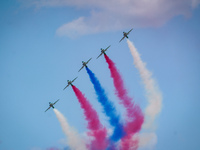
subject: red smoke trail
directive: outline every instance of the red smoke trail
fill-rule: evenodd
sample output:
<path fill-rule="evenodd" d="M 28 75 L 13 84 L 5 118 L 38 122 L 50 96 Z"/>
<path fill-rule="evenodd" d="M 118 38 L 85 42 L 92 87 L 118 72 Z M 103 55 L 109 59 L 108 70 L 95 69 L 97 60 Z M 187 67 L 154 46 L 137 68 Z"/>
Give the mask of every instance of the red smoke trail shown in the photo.
<path fill-rule="evenodd" d="M 119 98 L 121 103 L 123 104 L 126 109 L 127 116 L 126 120 L 126 124 L 124 127 L 125 130 L 127 134 L 124 138 L 122 138 L 121 144 L 121 148 L 119 149 L 126 150 L 127 150 L 131 148 L 137 149 L 138 145 L 138 140 L 134 140 L 133 142 L 132 138 L 135 133 L 139 132 L 143 123 L 144 119 L 144 117 L 141 110 L 139 106 L 133 103 L 132 98 L 129 97 L 127 93 L 128 93 L 125 87 L 124 88 L 124 83 L 120 74 L 116 67 L 114 62 L 106 55 L 104 55 L 105 58 L 111 73 L 111 76 L 113 79 L 115 89 L 115 93 L 118 97 Z"/>
<path fill-rule="evenodd" d="M 78 99 L 80 103 L 82 108 L 83 108 L 85 117 L 88 122 L 88 126 L 87 128 L 91 131 L 87 134 L 94 137 L 94 141 L 93 139 L 91 146 L 91 149 L 99 150 L 103 150 L 107 148 L 108 144 L 107 137 L 106 139 L 107 133 L 106 127 L 105 129 L 100 122 L 99 117 L 97 114 L 98 113 L 94 110 L 89 102 L 81 91 L 73 85 L 72 87 L 74 92 L 75 92 L 76 96 Z"/>

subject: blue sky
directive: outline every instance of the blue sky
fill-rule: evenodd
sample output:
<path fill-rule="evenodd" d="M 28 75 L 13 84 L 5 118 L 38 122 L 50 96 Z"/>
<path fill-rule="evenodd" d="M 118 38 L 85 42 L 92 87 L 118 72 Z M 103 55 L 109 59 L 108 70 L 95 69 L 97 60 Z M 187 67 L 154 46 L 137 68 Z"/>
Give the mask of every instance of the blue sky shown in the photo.
<path fill-rule="evenodd" d="M 71 80 L 78 76 L 74 84 L 83 92 L 97 110 L 101 120 L 105 126 L 110 127 L 100 105 L 97 101 L 93 87 L 85 70 L 78 72 L 81 66 L 81 60 L 86 61 L 91 57 L 93 58 L 88 66 L 95 73 L 106 90 L 108 95 L 114 102 L 119 114 L 123 117 L 123 109 L 116 102 L 113 90 L 114 89 L 107 65 L 103 57 L 96 59 L 100 52 L 100 48 L 105 48 L 109 45 L 111 45 L 107 53 L 110 58 L 115 62 L 122 75 L 129 93 L 140 106 L 144 110 L 147 104 L 145 93 L 138 71 L 133 64 L 133 59 L 125 40 L 119 44 L 119 41 L 122 37 L 122 32 L 134 27 L 129 37 L 134 43 L 140 54 L 143 61 L 147 63 L 147 67 L 153 74 L 163 95 L 163 108 L 156 120 L 156 125 L 157 143 L 153 149 L 158 150 L 186 150 L 190 149 L 197 150 L 200 146 L 199 142 L 200 134 L 199 105 L 200 107 L 200 70 L 200 45 L 199 41 L 200 37 L 200 9 L 198 0 L 170 1 L 163 0 L 156 4 L 152 1 L 151 5 L 145 3 L 145 1 L 138 2 L 134 1 L 123 4 L 122 0 L 118 0 L 116 4 L 111 1 L 99 3 L 88 0 L 84 3 L 78 0 L 72 1 L 68 1 L 62 0 L 58 2 L 51 0 L 49 2 L 44 0 L 28 1 L 22 0 L 16 1 L 14 0 L 0 1 L 0 71 L 0 92 L 0 118 L 1 122 L 0 131 L 0 149 L 5 150 L 32 150 L 36 149 L 41 150 L 52 147 L 63 148 L 67 146 L 62 142 L 65 137 L 53 111 L 44 112 L 48 107 L 48 101 L 52 102 L 60 99 L 55 107 L 65 115 L 70 125 L 74 127 L 78 132 L 82 134 L 87 131 L 86 127 L 87 123 L 84 119 L 82 111 L 74 93 L 70 87 L 63 91 L 68 79 Z"/>

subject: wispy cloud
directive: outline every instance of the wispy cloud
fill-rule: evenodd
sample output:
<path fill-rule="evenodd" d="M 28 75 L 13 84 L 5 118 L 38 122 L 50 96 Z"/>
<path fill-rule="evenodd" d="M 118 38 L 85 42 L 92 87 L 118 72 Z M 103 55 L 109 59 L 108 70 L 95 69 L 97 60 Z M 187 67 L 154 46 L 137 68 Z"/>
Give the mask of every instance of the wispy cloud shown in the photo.
<path fill-rule="evenodd" d="M 186 17 L 190 16 L 193 9 L 194 9 L 200 4 L 200 0 L 138 0 L 100 0 L 102 1 L 96 0 L 37 0 L 27 0 L 25 3 L 30 6 L 31 5 L 37 8 L 48 7 L 57 7 L 61 6 L 72 7 L 82 9 L 87 9 L 91 15 L 87 17 L 85 16 L 81 16 L 77 19 L 62 25 L 57 31 L 56 33 L 61 36 L 66 36 L 73 37 L 81 35 L 90 34 L 101 32 L 104 32 L 112 30 L 118 30 L 126 28 L 135 27 L 157 27 L 162 25 L 175 16 L 182 15 Z M 19 1 L 25 1 L 21 0 Z"/>

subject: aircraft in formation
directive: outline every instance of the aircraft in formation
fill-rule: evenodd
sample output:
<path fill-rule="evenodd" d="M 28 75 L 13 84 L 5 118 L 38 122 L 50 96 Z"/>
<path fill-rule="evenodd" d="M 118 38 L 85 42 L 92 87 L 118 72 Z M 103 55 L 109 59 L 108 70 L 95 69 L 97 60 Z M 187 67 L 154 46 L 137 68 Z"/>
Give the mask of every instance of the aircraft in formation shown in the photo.
<path fill-rule="evenodd" d="M 51 108 L 51 106 L 54 110 L 54 105 L 60 100 L 58 99 L 57 101 L 53 103 L 49 102 L 49 108 L 47 108 L 45 112 Z"/>
<path fill-rule="evenodd" d="M 73 84 L 72 83 L 79 77 L 77 77 L 71 81 L 69 80 L 67 80 L 68 84 L 63 90 L 65 90 L 69 85 L 73 86 Z"/>
<path fill-rule="evenodd" d="M 133 30 L 133 28 L 128 32 L 123 32 L 123 38 L 118 42 L 121 42 L 125 37 L 128 38 L 128 34 Z"/>
<path fill-rule="evenodd" d="M 85 67 L 87 67 L 88 62 L 93 58 L 91 58 L 86 62 L 82 61 L 82 66 L 78 72 L 80 71 Z M 123 32 L 123 38 L 118 42 L 121 42 L 125 37 L 128 38 L 128 34 L 133 30 L 133 28 L 128 32 Z M 68 84 L 63 90 L 65 90 L 69 85 L 73 86 L 73 84 L 72 83 L 79 77 L 77 77 L 71 81 L 69 80 L 67 80 Z M 54 110 L 54 105 L 60 100 L 58 99 L 57 101 L 53 103 L 49 102 L 49 107 L 45 112 L 51 108 L 51 106 Z M 106 49 L 102 49 L 101 47 L 101 53 L 97 58 L 97 59 L 103 54 L 107 54 L 104 52 L 108 50 L 107 49 L 112 45 L 109 45 Z"/>
<path fill-rule="evenodd" d="M 105 51 L 112 45 L 109 45 L 106 49 L 102 49 L 101 47 L 101 54 L 96 58 L 98 59 L 102 54 L 106 54 Z"/>
<path fill-rule="evenodd" d="M 87 67 L 88 62 L 93 58 L 91 58 L 86 62 L 82 61 L 82 66 L 78 72 L 84 68 L 85 67 Z"/>

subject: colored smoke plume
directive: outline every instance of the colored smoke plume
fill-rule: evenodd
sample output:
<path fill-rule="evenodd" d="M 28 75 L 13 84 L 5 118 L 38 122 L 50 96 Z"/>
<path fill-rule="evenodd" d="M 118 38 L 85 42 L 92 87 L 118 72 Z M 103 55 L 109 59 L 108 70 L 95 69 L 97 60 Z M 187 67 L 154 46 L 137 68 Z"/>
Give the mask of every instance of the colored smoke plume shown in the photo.
<path fill-rule="evenodd" d="M 122 138 L 125 134 L 122 124 L 120 122 L 120 117 L 116 114 L 116 110 L 112 103 L 108 98 L 105 92 L 105 91 L 101 85 L 99 81 L 96 77 L 94 73 L 87 67 L 86 68 L 86 69 L 91 81 L 93 84 L 97 97 L 98 100 L 101 104 L 103 106 L 104 112 L 109 118 L 109 122 L 114 128 L 113 135 L 111 136 L 111 140 L 116 141 L 117 141 Z"/>
<path fill-rule="evenodd" d="M 87 128 L 90 130 L 88 134 L 93 137 L 94 137 L 94 140 L 92 140 L 92 145 L 91 143 L 90 149 L 101 150 L 105 150 L 108 145 L 108 141 L 106 137 L 107 136 L 107 132 L 106 128 L 104 128 L 100 122 L 99 117 L 96 111 L 97 110 L 94 110 L 92 106 L 89 102 L 85 96 L 77 87 L 73 85 L 72 87 L 75 94 L 77 98 L 78 99 L 81 106 L 84 111 L 84 115 L 85 115 L 87 122 L 88 120 L 88 124 Z"/>
<path fill-rule="evenodd" d="M 53 109 L 56 115 L 56 116 L 60 123 L 63 131 L 67 138 L 68 144 L 71 149 L 76 150 L 87 150 L 86 145 L 84 142 L 75 130 L 76 129 L 74 129 L 71 127 L 69 125 L 66 119 L 57 109 Z"/>
<path fill-rule="evenodd" d="M 136 138 L 133 142 L 132 137 L 135 133 L 136 133 L 140 131 L 142 125 L 144 120 L 144 117 L 141 110 L 139 106 L 135 104 L 134 103 L 132 98 L 128 96 L 128 92 L 126 88 L 122 78 L 117 68 L 116 67 L 114 62 L 106 55 L 104 55 L 105 58 L 107 63 L 110 70 L 111 76 L 112 77 L 115 89 L 115 93 L 119 99 L 121 103 L 125 107 L 126 111 L 126 117 L 127 115 L 126 122 L 126 123 L 124 127 L 125 130 L 127 135 L 121 140 L 121 149 L 129 149 L 135 147 L 136 150 L 138 146 L 138 141 Z"/>

